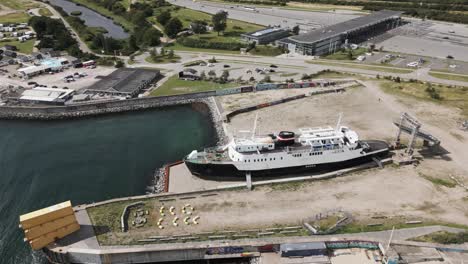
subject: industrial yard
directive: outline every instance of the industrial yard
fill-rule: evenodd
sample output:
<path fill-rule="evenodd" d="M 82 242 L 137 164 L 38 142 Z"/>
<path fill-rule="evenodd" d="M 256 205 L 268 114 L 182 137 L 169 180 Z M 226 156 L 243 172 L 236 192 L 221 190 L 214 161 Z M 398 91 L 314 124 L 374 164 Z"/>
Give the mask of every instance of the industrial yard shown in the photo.
<path fill-rule="evenodd" d="M 191 234 L 201 240 L 199 233 L 211 232 L 210 236 L 243 235 L 246 230 L 259 229 L 258 233 L 267 232 L 269 228 L 284 228 L 288 226 L 300 226 L 304 220 L 318 214 L 332 210 L 344 210 L 351 213 L 354 223 L 348 229 L 363 228 L 370 224 L 380 223 L 384 229 L 393 225 L 404 227 L 406 222 L 417 221 L 425 225 L 434 223 L 463 225 L 467 223 L 468 208 L 466 204 L 466 166 L 463 162 L 467 150 L 464 136 L 456 125 L 461 116 L 457 110 L 440 106 L 433 103 L 398 97 L 383 93 L 378 87 L 379 83 L 366 81 L 363 85 L 348 87 L 345 92 L 317 95 L 235 116 L 226 126 L 227 130 L 239 136 L 236 131 L 253 129 L 254 117 L 258 115 L 256 134 L 265 134 L 282 130 L 295 130 L 306 126 L 334 125 L 339 112 L 344 113 L 343 124 L 355 128 L 363 139 L 380 139 L 391 141 L 395 139 L 397 128 L 391 123 L 404 111 L 409 111 L 417 116 L 423 124 L 423 129 L 430 132 L 441 140 L 442 148 L 430 151 L 424 150 L 416 154 L 419 161 L 417 166 L 386 166 L 382 169 L 376 168 L 359 172 L 328 180 L 285 183 L 255 187 L 252 192 L 238 187 L 234 190 L 217 191 L 213 196 L 187 195 L 174 200 L 155 199 L 143 200 L 142 210 L 148 210 L 147 223 L 140 227 L 129 226 L 129 232 L 122 233 L 117 223 L 111 224 L 109 232 L 99 235 L 98 239 L 102 244 L 133 243 L 153 237 Z M 267 91 L 250 94 L 229 95 L 216 98 L 224 114 L 236 107 L 276 100 L 288 95 L 306 93 L 314 88 L 304 89 Z M 196 177 L 188 174 L 181 164 L 172 168 L 169 183 L 171 192 L 186 192 L 189 184 L 191 191 L 217 188 L 230 185 L 242 186 L 242 181 L 223 183 L 214 181 L 192 180 Z M 110 218 L 102 217 L 104 213 L 110 215 L 118 215 L 125 203 L 98 206 L 87 210 L 93 223 L 98 226 L 107 226 Z M 200 216 L 198 224 L 180 222 L 176 227 L 172 221 L 178 215 L 181 222 L 186 215 L 179 216 L 181 208 L 188 203 L 195 209 L 189 217 Z M 160 206 L 175 207 L 176 215 L 166 213 L 161 217 Z M 162 218 L 163 228 L 158 228 L 156 222 Z M 439 122 L 440 115 L 444 115 L 444 122 Z M 286 118 L 285 115 L 294 115 L 296 118 Z M 419 150 L 423 142 L 416 142 Z M 460 143 L 451 145 L 454 141 Z M 296 235 L 304 231 L 297 231 Z"/>

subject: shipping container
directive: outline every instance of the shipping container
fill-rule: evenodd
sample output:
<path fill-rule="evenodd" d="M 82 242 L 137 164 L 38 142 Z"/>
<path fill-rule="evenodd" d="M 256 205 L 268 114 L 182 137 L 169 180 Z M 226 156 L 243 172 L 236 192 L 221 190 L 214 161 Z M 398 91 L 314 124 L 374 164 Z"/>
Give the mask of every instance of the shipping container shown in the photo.
<path fill-rule="evenodd" d="M 81 226 L 77 223 L 73 223 L 73 224 L 63 227 L 52 232 L 48 233 L 33 240 L 29 242 L 32 248 L 35 250 L 41 249 L 50 243 L 56 240 L 64 237 L 70 234 L 79 230 Z"/>
<path fill-rule="evenodd" d="M 297 257 L 318 256 L 322 256 L 327 254 L 327 249 L 325 243 L 321 242 L 309 242 L 307 243 L 284 244 L 281 244 L 280 249 L 282 258 L 283 257 Z"/>
<path fill-rule="evenodd" d="M 24 230 L 25 235 L 27 240 L 32 240 L 38 237 L 46 234 L 61 228 L 72 224 L 77 222 L 76 218 L 74 214 L 73 214 L 45 223 L 32 227 L 28 229 Z"/>
<path fill-rule="evenodd" d="M 20 223 L 23 229 L 28 229 L 35 226 L 60 218 L 73 214 L 74 213 L 70 200 L 65 202 L 61 203 L 26 214 L 20 216 Z"/>
<path fill-rule="evenodd" d="M 243 86 L 245 87 L 241 87 L 241 93 L 252 92 L 253 90 L 253 86 Z"/>

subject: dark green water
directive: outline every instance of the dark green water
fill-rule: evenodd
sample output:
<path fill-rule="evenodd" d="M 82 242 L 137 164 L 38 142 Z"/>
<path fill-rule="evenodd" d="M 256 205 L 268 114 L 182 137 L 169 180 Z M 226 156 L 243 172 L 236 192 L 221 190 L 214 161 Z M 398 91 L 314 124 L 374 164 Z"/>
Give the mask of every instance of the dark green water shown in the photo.
<path fill-rule="evenodd" d="M 208 115 L 193 110 L 189 105 L 165 109 L 105 116 L 79 120 L 46 122 L 0 121 L 0 264 L 27 263 L 45 263 L 39 254 L 33 254 L 22 240 L 22 233 L 18 228 L 18 219 L 21 214 L 70 199 L 73 204 L 87 203 L 117 197 L 144 194 L 146 186 L 151 182 L 153 171 L 168 162 L 172 162 L 180 159 L 192 150 L 215 143 L 215 133 Z"/>

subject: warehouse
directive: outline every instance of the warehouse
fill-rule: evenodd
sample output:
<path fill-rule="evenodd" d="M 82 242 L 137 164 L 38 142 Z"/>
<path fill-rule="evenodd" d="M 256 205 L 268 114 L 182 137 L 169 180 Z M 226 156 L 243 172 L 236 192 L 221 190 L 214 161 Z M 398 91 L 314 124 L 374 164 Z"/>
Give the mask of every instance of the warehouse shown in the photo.
<path fill-rule="evenodd" d="M 47 88 L 38 87 L 29 90 L 25 90 L 20 97 L 19 100 L 23 102 L 49 104 L 60 105 L 64 104 L 67 100 L 71 98 L 75 91 L 69 89 Z"/>
<path fill-rule="evenodd" d="M 352 43 L 357 44 L 366 41 L 370 38 L 383 33 L 400 25 L 402 12 L 396 11 L 383 10 L 361 17 L 326 27 L 303 34 L 279 40 L 278 45 L 288 48 L 291 52 L 295 52 L 304 55 L 311 55 L 318 56 L 330 54 L 340 50 L 343 45 Z"/>
<path fill-rule="evenodd" d="M 85 93 L 90 94 L 103 94 L 113 96 L 122 96 L 127 98 L 131 98 L 137 96 L 143 89 L 147 88 L 150 84 L 156 80 L 161 76 L 159 71 L 155 70 L 135 69 L 131 69 L 124 68 L 115 71 L 108 76 L 105 77 L 93 85 L 85 89 Z"/>
<path fill-rule="evenodd" d="M 256 44 L 267 44 L 275 41 L 279 39 L 284 38 L 289 36 L 289 31 L 288 29 L 280 28 L 276 28 L 271 27 L 249 33 L 243 34 L 241 34 L 241 40 L 242 40 L 249 43 L 256 42 Z"/>

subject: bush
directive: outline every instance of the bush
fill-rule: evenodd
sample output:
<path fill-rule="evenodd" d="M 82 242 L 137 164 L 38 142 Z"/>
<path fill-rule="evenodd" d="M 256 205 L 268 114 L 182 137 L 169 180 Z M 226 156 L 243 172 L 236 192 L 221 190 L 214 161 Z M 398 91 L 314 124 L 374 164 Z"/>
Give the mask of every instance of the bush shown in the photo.
<path fill-rule="evenodd" d="M 234 42 L 217 42 L 209 41 L 201 39 L 197 39 L 189 37 L 185 37 L 177 40 L 178 43 L 184 46 L 189 47 L 195 48 L 212 49 L 231 50 L 235 51 L 234 50 L 238 51 L 242 48 L 246 47 L 246 45 L 242 43 Z"/>
<path fill-rule="evenodd" d="M 79 16 L 83 13 L 80 11 L 73 11 L 69 13 L 71 14 L 69 15 L 75 16 Z"/>

